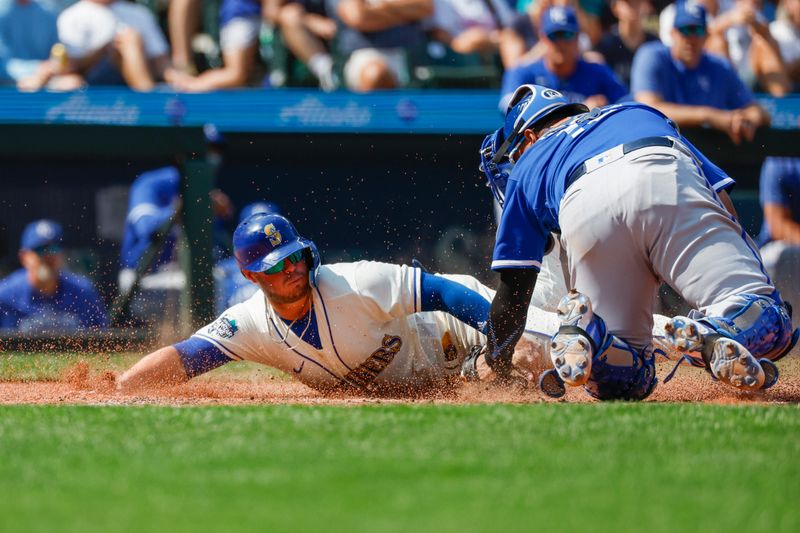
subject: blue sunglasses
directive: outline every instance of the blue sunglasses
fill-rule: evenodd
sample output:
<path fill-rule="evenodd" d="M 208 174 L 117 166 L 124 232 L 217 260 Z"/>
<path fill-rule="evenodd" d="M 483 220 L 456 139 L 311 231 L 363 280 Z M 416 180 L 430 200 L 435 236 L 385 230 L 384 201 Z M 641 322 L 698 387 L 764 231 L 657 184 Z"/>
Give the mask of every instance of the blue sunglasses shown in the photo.
<path fill-rule="evenodd" d="M 692 36 L 702 37 L 706 35 L 707 31 L 705 27 L 700 25 L 689 25 L 678 28 L 678 30 L 682 35 L 687 37 Z"/>
<path fill-rule="evenodd" d="M 572 31 L 566 30 L 558 30 L 548 35 L 548 38 L 552 41 L 569 41 L 575 39 L 578 33 Z"/>
<path fill-rule="evenodd" d="M 290 261 L 292 265 L 295 264 L 302 260 L 304 256 L 303 250 L 298 250 L 287 257 L 272 267 L 264 271 L 265 274 L 276 274 L 282 272 L 284 269 L 286 260 Z"/>

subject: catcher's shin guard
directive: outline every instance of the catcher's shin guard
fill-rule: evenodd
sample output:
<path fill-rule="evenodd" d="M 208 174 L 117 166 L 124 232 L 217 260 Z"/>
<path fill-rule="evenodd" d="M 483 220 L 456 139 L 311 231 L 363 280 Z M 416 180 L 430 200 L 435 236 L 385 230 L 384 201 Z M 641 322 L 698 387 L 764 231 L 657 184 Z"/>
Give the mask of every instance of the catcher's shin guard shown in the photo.
<path fill-rule="evenodd" d="M 665 326 L 666 339 L 679 350 L 699 353 L 704 367 L 718 380 L 743 390 L 751 390 L 767 389 L 776 383 L 779 375 L 778 369 L 772 361 L 766 358 L 756 359 L 744 345 L 735 339 L 728 336 L 724 329 L 714 329 L 712 325 L 706 321 L 697 321 L 686 317 L 675 316 Z"/>
<path fill-rule="evenodd" d="M 573 288 L 560 302 L 557 308 L 557 315 L 561 324 L 558 331 L 550 340 L 549 353 L 551 361 L 557 374 L 564 383 L 570 386 L 582 386 L 589 380 L 592 369 L 593 358 L 604 351 L 610 343 L 605 324 L 601 318 L 593 313 L 592 305 L 588 297 Z"/>

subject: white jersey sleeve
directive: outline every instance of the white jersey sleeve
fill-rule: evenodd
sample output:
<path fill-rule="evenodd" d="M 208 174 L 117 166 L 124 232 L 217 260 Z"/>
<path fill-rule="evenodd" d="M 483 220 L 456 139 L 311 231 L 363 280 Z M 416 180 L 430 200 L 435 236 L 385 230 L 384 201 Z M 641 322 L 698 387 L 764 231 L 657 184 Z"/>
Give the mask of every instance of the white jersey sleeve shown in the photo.
<path fill-rule="evenodd" d="M 193 336 L 208 342 L 232 359 L 237 360 L 255 360 L 257 345 L 258 328 L 254 321 L 249 304 L 251 300 L 233 306 L 225 311 L 214 321 L 198 330 Z"/>
<path fill-rule="evenodd" d="M 384 263 L 363 261 L 355 264 L 353 276 L 356 292 L 361 296 L 363 304 L 374 319 L 381 321 L 388 321 L 422 311 L 420 281 L 421 271 L 417 268 L 401 265 L 395 265 Z"/>

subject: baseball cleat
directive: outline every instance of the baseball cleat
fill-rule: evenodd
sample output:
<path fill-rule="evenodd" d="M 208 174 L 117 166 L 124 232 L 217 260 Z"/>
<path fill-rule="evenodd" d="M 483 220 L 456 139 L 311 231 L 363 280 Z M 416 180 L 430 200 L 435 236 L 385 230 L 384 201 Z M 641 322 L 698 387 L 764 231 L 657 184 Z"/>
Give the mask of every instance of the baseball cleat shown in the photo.
<path fill-rule="evenodd" d="M 538 381 L 540 388 L 544 394 L 552 398 L 560 398 L 564 396 L 566 392 L 564 381 L 559 376 L 556 370 L 550 369 L 541 374 Z"/>
<path fill-rule="evenodd" d="M 719 336 L 714 342 L 708 362 L 712 375 L 721 381 L 743 390 L 759 390 L 766 382 L 766 375 L 760 363 L 739 343 L 735 340 Z"/>
<path fill-rule="evenodd" d="M 580 386 L 585 384 L 590 377 L 594 347 L 586 330 L 592 326 L 595 319 L 589 298 L 576 290 L 572 289 L 560 302 L 557 308 L 557 315 L 561 323 L 559 331 L 551 340 L 549 354 L 557 377 L 569 386 Z"/>
<path fill-rule="evenodd" d="M 669 320 L 664 327 L 666 335 L 666 339 L 676 348 L 681 351 L 700 351 L 703 344 L 703 338 L 700 332 L 700 327 L 694 320 L 681 316 L 676 316 Z"/>
<path fill-rule="evenodd" d="M 701 353 L 708 369 L 716 379 L 740 389 L 750 391 L 769 388 L 777 382 L 779 373 L 777 367 L 767 359 L 758 360 L 741 344 L 735 340 L 721 335 L 686 317 L 675 316 L 665 326 L 666 339 L 679 350 L 684 351 Z"/>

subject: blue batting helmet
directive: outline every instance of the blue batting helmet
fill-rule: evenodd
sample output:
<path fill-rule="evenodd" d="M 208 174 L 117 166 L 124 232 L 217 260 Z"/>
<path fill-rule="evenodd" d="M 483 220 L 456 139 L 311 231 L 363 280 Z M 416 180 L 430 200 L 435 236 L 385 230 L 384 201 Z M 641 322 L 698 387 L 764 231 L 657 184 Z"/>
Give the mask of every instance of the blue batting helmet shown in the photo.
<path fill-rule="evenodd" d="M 499 157 L 497 161 L 495 158 L 498 149 L 502 144 L 504 140 L 502 127 L 491 134 L 485 137 L 481 147 L 480 154 L 481 163 L 479 169 L 486 177 L 488 186 L 501 207 L 504 205 L 505 193 L 508 178 L 513 167 L 513 163 L 509 161 L 508 157 Z"/>
<path fill-rule="evenodd" d="M 235 230 L 233 237 L 234 254 L 238 264 L 241 269 L 254 272 L 262 272 L 278 264 L 294 252 L 301 250 L 309 250 L 305 257 L 309 260 L 310 280 L 314 284 L 316 272 L 320 264 L 320 258 L 317 248 L 313 242 L 300 236 L 291 222 L 281 215 L 264 213 L 256 213 L 240 223 Z"/>
<path fill-rule="evenodd" d="M 515 154 L 524 138 L 523 132 L 534 127 L 557 111 L 564 117 L 589 112 L 588 108 L 583 103 L 570 103 L 560 92 L 540 85 L 528 84 L 518 87 L 508 103 L 503 130 L 504 141 L 496 153 L 495 158 L 501 158 L 507 154 L 512 163 L 515 159 Z"/>

